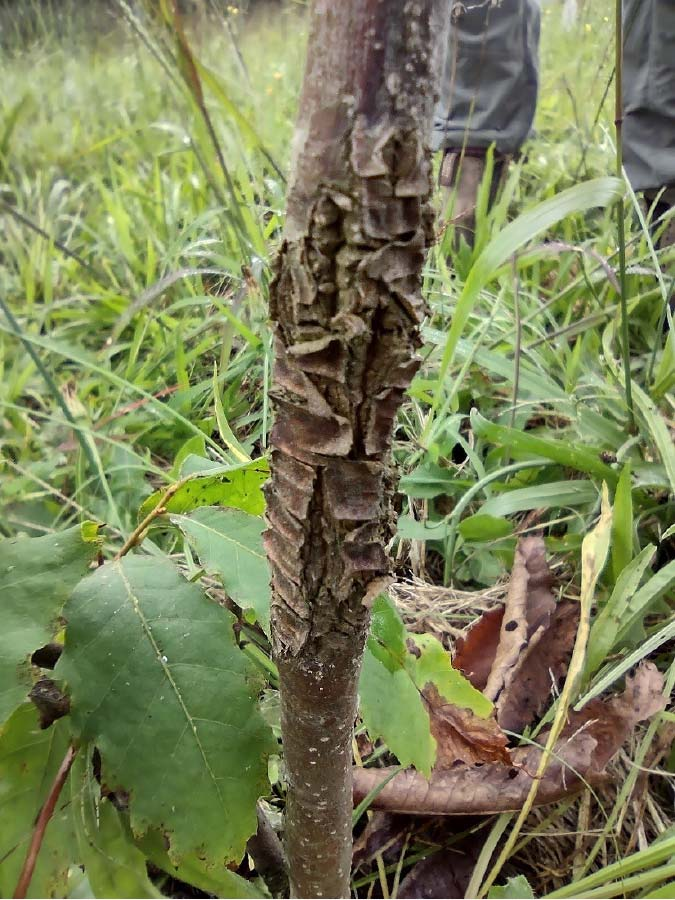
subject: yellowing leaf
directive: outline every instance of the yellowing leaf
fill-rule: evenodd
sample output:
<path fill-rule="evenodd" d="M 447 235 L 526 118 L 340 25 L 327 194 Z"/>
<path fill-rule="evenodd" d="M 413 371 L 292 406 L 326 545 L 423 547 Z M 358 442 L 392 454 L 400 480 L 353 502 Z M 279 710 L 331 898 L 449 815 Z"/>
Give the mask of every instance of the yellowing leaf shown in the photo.
<path fill-rule="evenodd" d="M 164 505 L 167 513 L 184 514 L 203 506 L 221 506 L 237 508 L 254 515 L 261 516 L 266 508 L 262 488 L 269 475 L 269 467 L 265 458 L 252 461 L 233 466 L 222 467 L 217 471 L 194 475 L 183 479 L 175 491 Z M 166 493 L 166 488 L 153 493 L 144 501 L 139 510 L 138 517 L 140 522 L 158 505 Z"/>

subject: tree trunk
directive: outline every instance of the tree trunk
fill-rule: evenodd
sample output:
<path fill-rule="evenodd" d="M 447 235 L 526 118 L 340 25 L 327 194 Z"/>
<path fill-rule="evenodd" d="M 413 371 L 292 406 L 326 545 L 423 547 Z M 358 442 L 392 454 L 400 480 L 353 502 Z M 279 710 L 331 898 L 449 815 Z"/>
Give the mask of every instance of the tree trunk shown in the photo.
<path fill-rule="evenodd" d="M 420 273 L 431 234 L 429 136 L 439 52 L 444 49 L 449 10 L 446 0 L 315 0 L 296 134 L 284 238 L 271 291 L 271 313 L 276 328 L 273 394 L 276 416 L 272 437 L 272 477 L 268 489 L 266 547 L 272 570 L 272 634 L 281 687 L 282 731 L 289 789 L 285 836 L 293 897 L 348 897 L 351 860 L 351 746 L 359 672 L 372 601 L 389 583 L 389 563 L 385 549 L 393 534 L 392 497 L 395 484 L 390 463 L 391 428 L 405 391 L 417 368 L 418 326 L 424 310 L 420 292 Z"/>

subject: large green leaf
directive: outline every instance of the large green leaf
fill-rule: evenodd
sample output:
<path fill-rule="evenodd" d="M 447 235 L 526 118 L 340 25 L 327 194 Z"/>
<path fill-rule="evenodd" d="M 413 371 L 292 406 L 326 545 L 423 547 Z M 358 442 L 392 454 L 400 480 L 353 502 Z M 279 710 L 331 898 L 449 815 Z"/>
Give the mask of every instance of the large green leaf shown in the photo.
<path fill-rule="evenodd" d="M 186 856 L 176 865 L 169 857 L 162 834 L 155 830 L 151 830 L 137 840 L 138 845 L 146 857 L 156 866 L 173 877 L 212 895 L 230 900 L 242 898 L 260 898 L 268 895 L 252 882 L 243 878 L 223 865 L 210 868 L 196 853 Z"/>
<path fill-rule="evenodd" d="M 643 636 L 642 623 L 645 616 L 654 609 L 658 601 L 669 593 L 675 584 L 675 560 L 672 560 L 654 574 L 628 601 L 617 638 L 617 645 L 620 646 L 624 643 L 631 643 L 630 639 L 632 630 L 637 626 Z"/>
<path fill-rule="evenodd" d="M 10 717 L 0 731 L 0 897 L 12 897 L 24 861 L 36 819 L 42 807 L 69 745 L 68 725 L 64 719 L 45 730 L 40 730 L 37 711 L 32 704 L 22 704 Z M 67 790 L 59 799 L 45 834 L 27 897 L 61 897 L 65 895 L 69 867 L 79 861 L 71 816 L 70 799 Z"/>
<path fill-rule="evenodd" d="M 374 739 L 381 737 L 403 766 L 413 765 L 429 777 L 436 756 L 436 743 L 430 732 L 430 721 L 419 692 L 406 670 L 402 667 L 391 670 L 376 655 L 371 646 L 371 638 L 365 651 L 360 679 L 360 713 L 369 734 Z"/>
<path fill-rule="evenodd" d="M 253 609 L 263 629 L 269 635 L 270 607 L 270 573 L 262 541 L 263 519 L 239 510 L 207 507 L 195 510 L 190 516 L 173 516 L 172 521 L 179 526 L 194 549 L 207 572 L 217 575 L 222 581 L 227 592 L 243 609 Z"/>
<path fill-rule="evenodd" d="M 417 648 L 417 653 L 409 655 L 407 661 L 407 668 L 417 687 L 421 690 L 428 684 L 432 683 L 446 702 L 462 708 L 469 709 L 480 717 L 486 718 L 492 713 L 493 704 L 464 677 L 461 672 L 453 667 L 450 656 L 438 639 L 431 635 L 410 634 L 409 638 Z"/>
<path fill-rule="evenodd" d="M 452 493 L 456 490 L 455 483 L 456 479 L 454 470 L 443 468 L 429 459 L 426 460 L 410 473 L 402 477 L 399 484 L 399 491 L 412 497 L 428 499 Z"/>
<path fill-rule="evenodd" d="M 194 475 L 184 478 L 164 506 L 168 513 L 184 514 L 201 507 L 218 505 L 236 508 L 260 517 L 266 508 L 262 488 L 269 475 L 269 467 L 266 459 L 258 459 L 237 465 L 221 467 L 216 471 Z M 166 492 L 165 488 L 154 493 L 144 501 L 139 510 L 139 521 L 143 520 L 149 513 L 155 509 Z"/>
<path fill-rule="evenodd" d="M 364 656 L 359 687 L 361 716 L 372 739 L 381 737 L 403 766 L 413 765 L 429 777 L 436 756 L 436 743 L 431 734 L 429 717 L 418 689 L 405 667 L 408 651 L 406 645 L 407 632 L 391 601 L 380 595 L 373 604 L 371 630 Z"/>
<path fill-rule="evenodd" d="M 58 616 L 71 591 L 86 572 L 100 549 L 95 527 L 87 523 L 63 532 L 42 537 L 9 539 L 0 542 L 0 612 L 2 623 L 0 631 L 0 723 L 4 721 L 14 708 L 25 699 L 31 684 L 30 657 L 34 651 L 52 640 L 58 628 Z"/>
<path fill-rule="evenodd" d="M 429 718 L 421 693 L 427 684 L 433 684 L 447 702 L 468 709 L 483 717 L 490 715 L 493 707 L 489 700 L 472 686 L 463 675 L 452 667 L 450 656 L 437 639 L 430 635 L 409 635 L 392 602 L 381 595 L 374 603 L 370 634 L 366 647 L 359 687 L 361 716 L 371 737 L 381 737 L 403 766 L 413 765 L 428 777 L 435 761 L 436 743 L 430 732 Z M 408 648 L 409 642 L 417 649 L 413 654 Z"/>
<path fill-rule="evenodd" d="M 472 542 L 480 542 L 491 541 L 503 538 L 513 533 L 513 525 L 504 518 L 481 514 L 475 514 L 461 521 L 458 526 L 458 530 L 464 540 Z"/>
<path fill-rule="evenodd" d="M 214 867 L 242 856 L 247 838 L 256 828 L 255 803 L 266 787 L 266 758 L 277 746 L 256 707 L 256 696 L 261 686 L 248 661 L 235 645 L 231 613 L 209 600 L 198 586 L 184 580 L 169 562 L 142 557 L 129 557 L 104 565 L 78 585 L 64 611 L 68 623 L 64 651 L 56 671 L 70 686 L 73 728 L 81 740 L 94 743 L 102 754 L 104 782 L 110 787 L 129 791 L 132 830 L 139 835 L 152 827 L 161 828 L 169 842 L 169 855 L 177 864 L 185 855 L 198 854 Z"/>
<path fill-rule="evenodd" d="M 144 855 L 134 844 L 127 825 L 121 815 L 108 799 L 100 796 L 100 789 L 93 777 L 92 761 L 89 753 L 81 752 L 74 765 L 71 775 L 71 793 L 74 825 L 77 837 L 81 861 L 94 896 L 98 898 L 158 898 L 162 895 L 149 879 Z"/>
<path fill-rule="evenodd" d="M 632 381 L 632 389 L 638 411 L 650 433 L 655 444 L 667 473 L 671 492 L 675 494 L 675 446 L 671 433 L 665 420 L 650 397 L 636 383 Z"/>
<path fill-rule="evenodd" d="M 615 493 L 613 511 L 613 516 L 611 550 L 612 574 L 615 582 L 624 568 L 630 563 L 633 556 L 633 531 L 634 527 L 631 474 L 630 465 L 625 465 L 622 470 Z"/>

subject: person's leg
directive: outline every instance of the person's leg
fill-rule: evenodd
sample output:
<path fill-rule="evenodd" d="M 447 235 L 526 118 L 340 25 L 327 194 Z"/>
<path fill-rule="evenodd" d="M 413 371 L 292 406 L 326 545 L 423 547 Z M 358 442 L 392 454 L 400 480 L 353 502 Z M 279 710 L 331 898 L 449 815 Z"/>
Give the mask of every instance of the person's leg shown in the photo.
<path fill-rule="evenodd" d="M 506 159 L 518 152 L 530 132 L 536 108 L 538 84 L 538 56 L 540 13 L 538 0 L 504 0 L 497 6 L 486 0 L 467 0 L 453 4 L 453 19 L 434 125 L 433 147 L 444 151 L 440 180 L 446 201 L 452 193 L 453 222 L 470 243 L 475 226 L 474 215 L 477 191 L 485 170 L 485 151 L 494 143 L 496 154 L 493 188 L 499 183 Z"/>
<path fill-rule="evenodd" d="M 634 190 L 643 192 L 650 203 L 660 194 L 659 214 L 675 206 L 675 0 L 624 0 L 623 156 L 626 172 Z M 661 240 L 662 245 L 675 243 L 675 217 Z"/>

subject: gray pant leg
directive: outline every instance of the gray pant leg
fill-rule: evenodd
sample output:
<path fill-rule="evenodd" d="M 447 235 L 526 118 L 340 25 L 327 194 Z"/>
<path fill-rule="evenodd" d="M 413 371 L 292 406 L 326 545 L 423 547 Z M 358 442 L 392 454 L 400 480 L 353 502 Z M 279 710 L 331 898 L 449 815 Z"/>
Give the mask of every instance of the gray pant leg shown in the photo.
<path fill-rule="evenodd" d="M 537 103 L 540 12 L 538 0 L 503 0 L 499 6 L 493 6 L 489 0 L 464 0 L 460 3 L 451 3 L 458 13 L 451 25 L 449 46 L 442 77 L 439 103 L 436 110 L 432 141 L 433 149 L 486 148 L 495 143 L 498 152 L 510 154 L 518 150 L 530 133 Z"/>
<path fill-rule="evenodd" d="M 624 23 L 625 27 L 623 89 L 624 115 L 623 136 L 624 166 L 634 190 L 657 190 L 665 186 L 675 186 L 675 0 L 624 0 Z"/>

